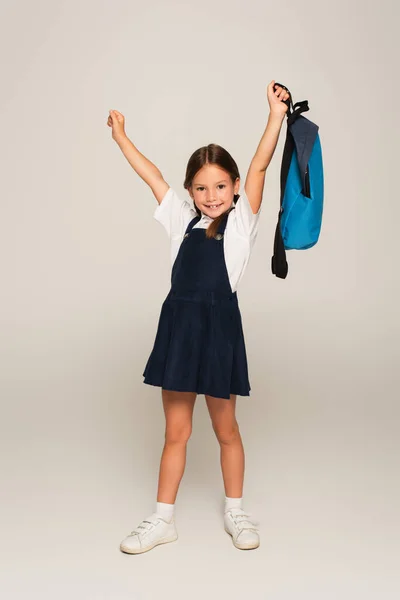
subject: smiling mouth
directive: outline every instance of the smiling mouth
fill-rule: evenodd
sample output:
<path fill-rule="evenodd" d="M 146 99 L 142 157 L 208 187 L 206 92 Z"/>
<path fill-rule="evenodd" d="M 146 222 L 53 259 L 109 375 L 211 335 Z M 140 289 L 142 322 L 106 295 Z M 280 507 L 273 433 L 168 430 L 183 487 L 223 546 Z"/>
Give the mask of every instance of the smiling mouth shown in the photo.
<path fill-rule="evenodd" d="M 214 210 L 220 207 L 223 204 L 216 204 L 214 205 L 207 205 L 207 208 L 209 208 Z"/>

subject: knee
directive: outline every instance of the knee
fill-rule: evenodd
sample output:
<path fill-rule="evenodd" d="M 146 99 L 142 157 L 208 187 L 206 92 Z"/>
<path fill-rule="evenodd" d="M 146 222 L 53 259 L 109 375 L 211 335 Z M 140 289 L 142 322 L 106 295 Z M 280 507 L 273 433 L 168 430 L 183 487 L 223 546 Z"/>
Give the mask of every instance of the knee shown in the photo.
<path fill-rule="evenodd" d="M 219 443 L 228 445 L 233 443 L 240 439 L 240 432 L 238 423 L 234 421 L 234 423 L 228 426 L 224 425 L 213 424 L 213 428 Z"/>
<path fill-rule="evenodd" d="M 165 442 L 168 444 L 186 444 L 190 438 L 192 431 L 192 427 L 190 423 L 185 425 L 171 425 L 166 427 L 165 434 Z"/>

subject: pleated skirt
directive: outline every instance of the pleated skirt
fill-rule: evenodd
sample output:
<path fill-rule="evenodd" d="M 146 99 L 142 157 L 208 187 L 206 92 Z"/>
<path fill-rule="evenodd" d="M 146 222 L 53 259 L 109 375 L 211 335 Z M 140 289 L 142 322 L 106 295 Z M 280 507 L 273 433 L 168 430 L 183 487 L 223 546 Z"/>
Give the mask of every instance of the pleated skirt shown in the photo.
<path fill-rule="evenodd" d="M 168 390 L 191 392 L 229 399 L 231 394 L 250 396 L 247 358 L 241 316 L 236 292 L 232 294 L 224 294 L 206 291 L 191 291 L 179 292 L 171 290 L 162 305 L 154 345 L 143 373 L 144 383 L 161 387 Z"/>

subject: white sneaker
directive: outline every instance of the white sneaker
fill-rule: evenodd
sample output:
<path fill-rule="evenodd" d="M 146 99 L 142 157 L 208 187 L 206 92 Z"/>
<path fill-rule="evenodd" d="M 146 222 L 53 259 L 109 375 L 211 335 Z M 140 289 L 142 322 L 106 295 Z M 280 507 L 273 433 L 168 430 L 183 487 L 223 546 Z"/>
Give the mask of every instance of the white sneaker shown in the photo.
<path fill-rule="evenodd" d="M 251 514 L 246 512 L 239 508 L 232 508 L 224 513 L 224 523 L 225 531 L 232 536 L 233 545 L 240 549 L 256 549 L 260 544 L 258 529 L 256 523 L 250 520 Z"/>
<path fill-rule="evenodd" d="M 178 536 L 175 524 L 174 517 L 171 522 L 167 522 L 156 513 L 153 513 L 139 524 L 120 544 L 120 550 L 127 553 L 134 554 L 145 552 L 160 544 L 171 542 L 177 540 Z"/>

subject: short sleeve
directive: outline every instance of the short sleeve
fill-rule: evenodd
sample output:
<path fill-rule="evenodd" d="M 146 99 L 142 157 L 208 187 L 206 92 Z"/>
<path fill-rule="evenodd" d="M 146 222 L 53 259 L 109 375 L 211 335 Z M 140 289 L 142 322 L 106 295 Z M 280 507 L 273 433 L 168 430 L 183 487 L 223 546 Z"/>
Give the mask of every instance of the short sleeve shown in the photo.
<path fill-rule="evenodd" d="M 170 238 L 181 237 L 183 234 L 188 224 L 197 214 L 195 210 L 187 200 L 178 196 L 179 195 L 170 186 L 154 213 L 154 218 L 162 224 Z"/>
<path fill-rule="evenodd" d="M 244 190 L 240 190 L 240 196 L 235 206 L 236 220 L 236 226 L 238 234 L 248 238 L 252 238 L 257 234 L 259 219 L 261 213 L 262 203 L 257 213 L 253 213 L 249 200 Z"/>

